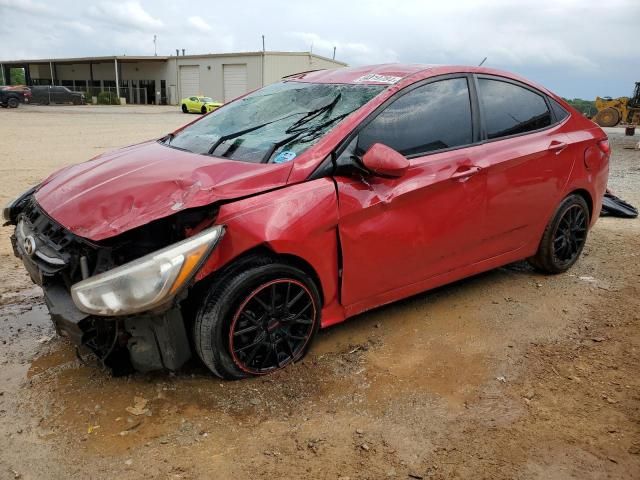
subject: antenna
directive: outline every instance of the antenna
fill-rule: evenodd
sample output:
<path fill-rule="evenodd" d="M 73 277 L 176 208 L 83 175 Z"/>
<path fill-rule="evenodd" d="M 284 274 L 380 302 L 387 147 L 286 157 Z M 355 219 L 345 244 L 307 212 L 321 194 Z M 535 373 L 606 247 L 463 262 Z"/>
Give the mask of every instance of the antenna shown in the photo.
<path fill-rule="evenodd" d="M 157 56 L 157 35 L 155 34 L 153 35 L 154 51 L 154 56 Z"/>
<path fill-rule="evenodd" d="M 484 57 L 484 58 L 480 63 L 478 66 L 482 66 L 485 62 L 487 59 L 487 57 Z"/>

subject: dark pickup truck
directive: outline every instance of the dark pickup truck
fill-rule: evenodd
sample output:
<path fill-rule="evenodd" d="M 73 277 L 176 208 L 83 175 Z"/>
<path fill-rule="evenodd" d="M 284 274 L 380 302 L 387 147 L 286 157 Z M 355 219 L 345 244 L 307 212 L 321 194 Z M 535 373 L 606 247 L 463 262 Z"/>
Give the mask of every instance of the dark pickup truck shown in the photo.
<path fill-rule="evenodd" d="M 23 99 L 23 93 L 10 89 L 0 88 L 0 106 L 6 108 L 17 108 Z"/>
<path fill-rule="evenodd" d="M 85 104 L 85 97 L 83 93 L 69 90 L 67 87 L 61 86 L 31 86 L 32 96 L 32 102 L 35 103 L 45 104 L 56 103 L 71 103 L 75 105 Z"/>

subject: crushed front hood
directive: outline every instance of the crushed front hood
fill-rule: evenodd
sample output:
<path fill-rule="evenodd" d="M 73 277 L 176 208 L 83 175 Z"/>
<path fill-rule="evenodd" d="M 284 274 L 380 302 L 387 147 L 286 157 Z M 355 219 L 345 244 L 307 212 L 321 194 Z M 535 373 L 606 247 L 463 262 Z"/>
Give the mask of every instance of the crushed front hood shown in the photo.
<path fill-rule="evenodd" d="M 189 153 L 168 147 L 152 141 L 110 152 L 84 163 L 67 167 L 50 176 L 38 188 L 35 197 L 40 206 L 55 220 L 78 236 L 97 241 L 107 238 L 185 209 L 207 205 L 217 201 L 247 196 L 285 185 L 291 168 L 291 164 L 256 164 Z"/>

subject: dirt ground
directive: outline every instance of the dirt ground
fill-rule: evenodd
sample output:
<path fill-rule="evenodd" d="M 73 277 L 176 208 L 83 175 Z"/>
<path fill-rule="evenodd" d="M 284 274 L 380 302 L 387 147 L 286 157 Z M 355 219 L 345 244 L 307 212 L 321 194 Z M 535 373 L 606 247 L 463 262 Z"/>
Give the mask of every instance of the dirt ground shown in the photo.
<path fill-rule="evenodd" d="M 163 373 L 114 379 L 96 365 L 82 365 L 69 344 L 54 336 L 38 288 L 33 287 L 9 247 L 10 228 L 0 228 L 0 466 L 0 479 L 275 478 L 304 479 L 464 478 L 485 479 L 640 478 L 640 221 L 604 218 L 592 230 L 583 257 L 568 274 L 542 277 L 523 264 L 515 264 L 370 312 L 322 332 L 306 360 L 273 376 L 236 382 L 220 382 L 195 362 L 176 375 Z M 89 159 L 104 150 L 158 136 L 194 118 L 163 107 L 86 107 L 0 108 L 0 172 L 3 177 L 0 199 L 3 203 L 60 166 Z M 613 153 L 610 187 L 629 202 L 640 206 L 640 151 L 622 150 L 622 129 L 610 129 Z"/>

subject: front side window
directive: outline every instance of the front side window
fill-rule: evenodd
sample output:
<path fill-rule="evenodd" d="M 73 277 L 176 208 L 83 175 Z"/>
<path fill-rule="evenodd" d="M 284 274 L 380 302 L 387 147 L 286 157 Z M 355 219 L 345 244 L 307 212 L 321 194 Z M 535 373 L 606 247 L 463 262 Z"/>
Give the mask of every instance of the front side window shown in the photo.
<path fill-rule="evenodd" d="M 373 143 L 382 143 L 407 156 L 416 155 L 444 149 L 472 144 L 472 120 L 469 91 L 466 78 L 456 78 L 433 82 L 414 89 L 392 103 L 359 133 L 357 152 L 361 156 Z"/>
<path fill-rule="evenodd" d="M 291 81 L 284 81 L 263 88 L 215 111 L 181 131 L 174 137 L 165 139 L 165 145 L 201 154 L 256 163 L 281 163 L 290 161 L 310 147 L 348 115 L 361 107 L 387 87 L 382 85 L 348 84 L 321 84 Z"/>
<path fill-rule="evenodd" d="M 479 78 L 479 98 L 483 109 L 484 121 L 488 140 L 537 130 L 551 125 L 551 115 L 543 96 L 522 87 L 504 81 Z"/>

